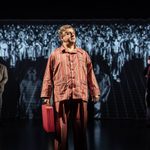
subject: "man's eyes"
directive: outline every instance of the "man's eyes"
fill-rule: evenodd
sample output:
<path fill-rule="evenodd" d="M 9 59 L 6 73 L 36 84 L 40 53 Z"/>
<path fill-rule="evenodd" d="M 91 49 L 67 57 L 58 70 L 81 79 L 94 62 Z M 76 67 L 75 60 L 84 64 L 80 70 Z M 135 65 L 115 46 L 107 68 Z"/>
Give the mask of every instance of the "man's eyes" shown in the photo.
<path fill-rule="evenodd" d="M 70 35 L 71 33 L 71 35 L 76 33 L 72 32 L 66 32 L 66 35 Z"/>

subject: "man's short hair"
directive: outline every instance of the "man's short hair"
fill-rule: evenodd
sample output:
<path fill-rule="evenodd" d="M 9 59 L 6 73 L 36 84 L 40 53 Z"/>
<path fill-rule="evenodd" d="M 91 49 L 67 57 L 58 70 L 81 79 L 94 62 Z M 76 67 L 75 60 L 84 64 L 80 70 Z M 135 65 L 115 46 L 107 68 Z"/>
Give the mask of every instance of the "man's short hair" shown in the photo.
<path fill-rule="evenodd" d="M 59 36 L 61 36 L 64 31 L 69 28 L 75 29 L 70 25 L 66 24 L 66 25 L 61 26 L 58 31 Z"/>

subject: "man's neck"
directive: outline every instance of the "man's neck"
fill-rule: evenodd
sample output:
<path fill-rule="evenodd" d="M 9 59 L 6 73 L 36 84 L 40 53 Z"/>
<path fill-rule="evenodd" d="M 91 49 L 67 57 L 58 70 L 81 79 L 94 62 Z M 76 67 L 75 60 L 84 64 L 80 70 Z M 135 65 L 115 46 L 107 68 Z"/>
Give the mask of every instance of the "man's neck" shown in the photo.
<path fill-rule="evenodd" d="M 63 43 L 64 48 L 68 50 L 69 51 L 74 51 L 76 47 L 75 44 L 69 44 Z"/>

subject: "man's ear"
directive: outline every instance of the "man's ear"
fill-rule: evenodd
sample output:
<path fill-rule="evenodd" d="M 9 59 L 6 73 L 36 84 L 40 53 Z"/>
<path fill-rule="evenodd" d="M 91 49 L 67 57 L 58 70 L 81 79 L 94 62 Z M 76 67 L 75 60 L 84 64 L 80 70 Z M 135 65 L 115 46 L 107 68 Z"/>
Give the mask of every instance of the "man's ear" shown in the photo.
<path fill-rule="evenodd" d="M 63 36 L 59 35 L 61 36 L 59 36 L 60 38 L 61 43 L 63 40 Z"/>

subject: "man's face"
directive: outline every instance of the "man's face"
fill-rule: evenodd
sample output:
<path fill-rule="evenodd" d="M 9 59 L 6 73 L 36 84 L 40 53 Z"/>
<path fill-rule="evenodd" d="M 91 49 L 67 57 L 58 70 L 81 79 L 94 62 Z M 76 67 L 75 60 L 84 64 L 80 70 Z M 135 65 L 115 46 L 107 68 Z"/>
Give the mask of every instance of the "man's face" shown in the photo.
<path fill-rule="evenodd" d="M 150 64 L 150 60 L 149 58 L 147 63 Z"/>
<path fill-rule="evenodd" d="M 63 42 L 71 43 L 75 43 L 76 41 L 76 37 L 74 29 L 70 28 L 66 29 L 62 34 L 62 37 L 61 38 Z"/>

